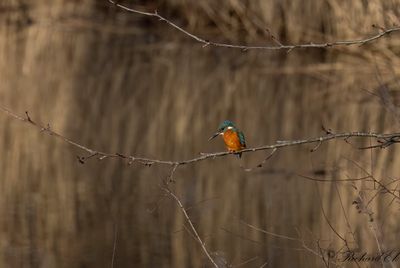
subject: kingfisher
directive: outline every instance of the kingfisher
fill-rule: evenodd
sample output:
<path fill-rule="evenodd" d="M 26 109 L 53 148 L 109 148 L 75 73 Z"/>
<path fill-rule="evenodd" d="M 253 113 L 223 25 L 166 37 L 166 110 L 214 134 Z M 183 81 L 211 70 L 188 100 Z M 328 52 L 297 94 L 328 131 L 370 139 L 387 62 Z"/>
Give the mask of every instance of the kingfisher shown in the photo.
<path fill-rule="evenodd" d="M 236 127 L 232 121 L 226 120 L 220 124 L 216 133 L 209 138 L 209 141 L 220 135 L 222 135 L 225 144 L 229 152 L 236 152 L 246 148 L 246 144 L 244 134 Z M 237 153 L 237 154 L 239 158 L 241 157 L 241 153 Z"/>

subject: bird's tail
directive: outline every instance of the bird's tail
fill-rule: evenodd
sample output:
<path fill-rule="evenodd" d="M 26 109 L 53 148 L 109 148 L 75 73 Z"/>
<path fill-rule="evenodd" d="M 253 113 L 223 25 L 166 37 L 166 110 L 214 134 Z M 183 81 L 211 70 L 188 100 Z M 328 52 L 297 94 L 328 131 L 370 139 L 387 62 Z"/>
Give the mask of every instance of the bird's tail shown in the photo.
<path fill-rule="evenodd" d="M 239 158 L 237 159 L 241 159 L 242 153 L 235 153 L 235 155 Z"/>

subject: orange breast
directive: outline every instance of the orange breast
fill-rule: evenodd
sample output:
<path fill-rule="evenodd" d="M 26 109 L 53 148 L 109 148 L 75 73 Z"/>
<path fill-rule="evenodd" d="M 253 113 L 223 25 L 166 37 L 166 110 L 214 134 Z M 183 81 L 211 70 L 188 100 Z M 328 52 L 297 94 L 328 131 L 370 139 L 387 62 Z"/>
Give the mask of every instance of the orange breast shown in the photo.
<path fill-rule="evenodd" d="M 225 143 L 225 144 L 229 151 L 237 151 L 245 148 L 240 144 L 240 142 L 239 138 L 237 134 L 237 133 L 231 130 L 226 130 L 223 135 L 223 139 Z"/>

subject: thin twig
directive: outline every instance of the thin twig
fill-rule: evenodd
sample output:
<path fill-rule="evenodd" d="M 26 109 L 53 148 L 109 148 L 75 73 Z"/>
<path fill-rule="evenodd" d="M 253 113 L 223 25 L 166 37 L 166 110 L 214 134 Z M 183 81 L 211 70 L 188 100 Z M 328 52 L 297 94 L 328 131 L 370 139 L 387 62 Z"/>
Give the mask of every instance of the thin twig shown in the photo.
<path fill-rule="evenodd" d="M 303 241 L 297 238 L 284 235 L 278 234 L 271 232 L 268 231 L 255 226 L 242 220 L 240 220 L 240 223 L 250 228 L 262 233 L 278 238 L 283 239 L 300 242 L 304 242 Z"/>
<path fill-rule="evenodd" d="M 340 179 L 322 179 L 314 178 L 312 177 L 299 174 L 296 175 L 298 176 L 305 179 L 317 182 L 330 182 L 328 183 L 337 182 L 346 182 L 357 181 L 361 181 L 368 180 L 373 181 L 373 179 L 371 179 L 370 178 L 370 176 L 368 176 L 352 179 L 354 178 Z"/>
<path fill-rule="evenodd" d="M 304 242 L 306 241 L 302 239 L 299 240 L 302 242 L 302 247 L 306 250 L 310 252 L 316 256 L 321 258 L 322 260 L 323 256 L 324 255 L 322 255 L 311 248 Z M 300 232 L 296 227 L 296 230 L 298 234 L 299 237 L 301 238 L 301 236 Z"/>
<path fill-rule="evenodd" d="M 330 221 L 326 214 L 324 209 L 323 206 L 321 195 L 319 191 L 318 185 L 316 184 L 315 183 L 317 195 L 320 204 L 321 210 L 321 211 L 325 220 L 328 224 L 333 232 L 335 233 L 337 237 L 345 243 L 346 246 L 347 244 L 347 240 L 341 235 L 338 232 L 333 226 Z"/>
<path fill-rule="evenodd" d="M 240 263 L 232 266 L 232 268 L 236 268 L 241 267 L 245 265 L 258 259 L 259 259 L 259 256 L 254 256 L 256 257 L 251 258 Z"/>
<path fill-rule="evenodd" d="M 321 258 L 323 258 L 323 255 L 319 254 L 319 253 L 312 249 L 308 246 L 307 245 L 305 240 L 301 238 L 300 232 L 296 229 L 299 238 L 293 237 L 288 236 L 274 233 L 260 228 L 248 223 L 242 220 L 240 220 L 240 223 L 247 226 L 248 227 L 257 231 L 265 234 L 274 237 L 287 240 L 298 242 L 301 244 L 302 248 L 301 250 L 304 250 L 309 252 Z"/>
<path fill-rule="evenodd" d="M 235 237 L 245 241 L 251 242 L 253 243 L 262 245 L 263 243 L 259 241 L 249 238 L 243 235 L 237 233 L 233 231 L 229 230 L 224 227 L 220 227 L 220 229 L 229 234 Z"/>
<path fill-rule="evenodd" d="M 325 252 L 321 247 L 318 239 L 316 242 L 321 258 L 325 266 L 325 267 L 329 268 L 329 260 L 326 260 L 325 257 L 324 251 Z"/>
<path fill-rule="evenodd" d="M 194 235 L 201 246 L 202 250 L 213 265 L 214 267 L 218 268 L 218 266 L 211 256 L 206 247 L 205 248 L 205 244 L 200 237 L 197 231 L 187 213 L 187 212 L 179 198 L 168 188 L 166 187 L 162 187 L 162 189 L 174 199 L 182 212 Z"/>
<path fill-rule="evenodd" d="M 350 233 L 351 233 L 353 240 L 357 245 L 358 248 L 358 244 L 356 239 L 355 234 L 349 220 L 345 210 L 343 202 L 337 185 L 336 182 L 334 185 L 338 196 L 342 211 L 343 211 L 344 219 L 345 217 L 346 224 L 348 228 Z M 350 251 L 350 249 L 347 243 L 347 239 L 346 242 L 346 246 L 349 251 Z M 358 267 L 360 268 L 360 266 L 358 262 L 355 262 L 357 266 Z"/>
<path fill-rule="evenodd" d="M 277 148 L 273 148 L 270 154 L 268 155 L 267 156 L 263 161 L 254 167 L 250 168 L 248 168 L 242 167 L 244 171 L 249 172 L 253 171 L 255 169 L 263 167 L 263 166 L 274 154 L 277 150 Z"/>
<path fill-rule="evenodd" d="M 350 159 L 347 159 L 348 161 L 352 163 L 367 175 L 384 190 L 388 193 L 392 195 L 395 198 L 399 200 L 400 200 L 400 196 L 398 195 L 396 195 L 395 191 L 390 190 L 386 185 L 382 183 L 377 179 L 369 172 L 359 164 L 355 161 Z"/>
<path fill-rule="evenodd" d="M 348 228 L 350 233 L 352 236 L 354 242 L 357 243 L 357 241 L 349 220 L 345 210 L 343 202 L 337 185 L 336 183 L 334 184 L 336 192 L 338 196 L 339 201 L 342 209 L 346 224 Z"/>
<path fill-rule="evenodd" d="M 113 250 L 111 264 L 111 268 L 115 267 L 114 266 L 114 263 L 116 251 L 117 241 L 118 232 L 117 225 L 115 225 L 114 228 L 115 228 L 114 235 Z"/>
<path fill-rule="evenodd" d="M 395 27 L 384 29 L 380 29 L 380 32 L 370 36 L 366 38 L 362 38 L 350 40 L 345 40 L 328 42 L 324 43 L 313 43 L 313 42 L 301 44 L 289 44 L 285 45 L 280 42 L 273 36 L 271 37 L 275 43 L 275 45 L 261 46 L 251 45 L 235 44 L 223 43 L 212 41 L 207 40 L 187 31 L 170 20 L 165 17 L 161 15 L 156 11 L 152 12 L 147 12 L 134 9 L 118 3 L 113 0 L 108 0 L 110 3 L 123 10 L 141 15 L 157 18 L 158 20 L 166 22 L 170 26 L 194 40 L 200 43 L 205 47 L 209 46 L 229 48 L 235 49 L 239 49 L 243 51 L 252 50 L 286 50 L 289 52 L 295 49 L 306 48 L 325 48 L 341 46 L 359 45 L 363 45 L 379 39 L 391 33 L 400 31 L 400 27 Z"/>

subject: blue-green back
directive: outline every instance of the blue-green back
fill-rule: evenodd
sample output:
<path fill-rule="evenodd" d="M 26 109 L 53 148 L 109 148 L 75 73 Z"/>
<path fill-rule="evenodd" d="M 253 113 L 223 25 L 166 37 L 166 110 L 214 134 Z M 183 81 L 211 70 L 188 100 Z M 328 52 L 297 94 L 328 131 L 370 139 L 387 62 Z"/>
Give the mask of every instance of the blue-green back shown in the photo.
<path fill-rule="evenodd" d="M 246 147 L 245 137 L 243 133 L 244 132 L 238 131 L 238 134 L 240 142 L 242 146 Z"/>

